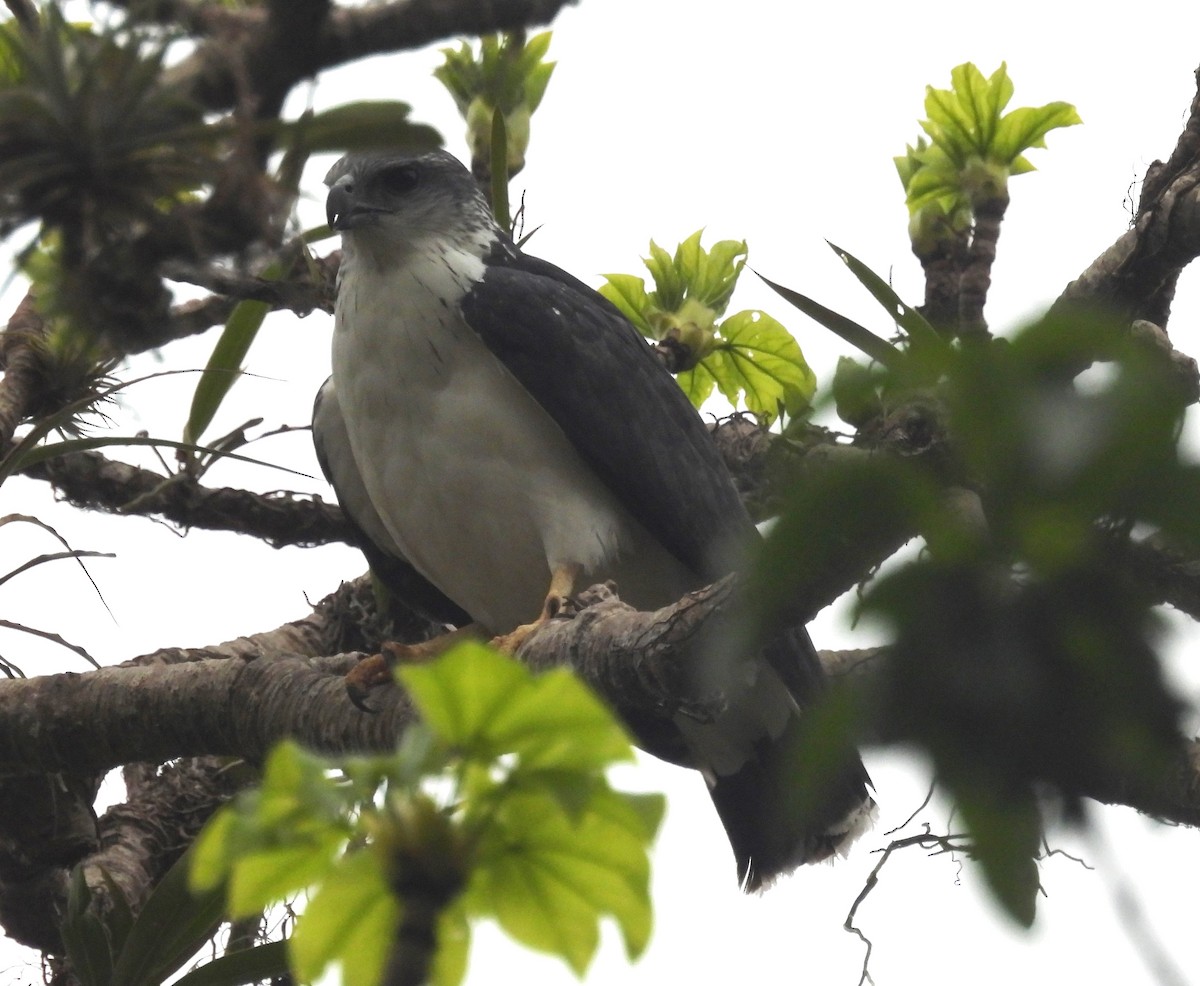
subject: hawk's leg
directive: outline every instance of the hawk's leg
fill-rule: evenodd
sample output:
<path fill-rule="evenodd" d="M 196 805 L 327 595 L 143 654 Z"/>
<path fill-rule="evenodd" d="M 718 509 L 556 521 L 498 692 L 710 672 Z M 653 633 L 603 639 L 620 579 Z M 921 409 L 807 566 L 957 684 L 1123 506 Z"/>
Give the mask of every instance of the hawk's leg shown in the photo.
<path fill-rule="evenodd" d="M 355 706 L 364 711 L 374 712 L 364 701 L 372 689 L 393 681 L 393 669 L 399 665 L 422 663 L 433 660 L 462 640 L 481 638 L 481 629 L 476 623 L 471 623 L 420 643 L 406 644 L 387 640 L 381 645 L 380 653 L 363 658 L 346 676 L 345 683 L 348 696 Z"/>
<path fill-rule="evenodd" d="M 535 621 L 517 627 L 509 633 L 493 638 L 492 644 L 510 655 L 514 655 L 529 637 L 545 623 L 552 619 L 565 608 L 575 589 L 576 583 L 582 573 L 582 566 L 575 563 L 568 563 L 559 566 L 553 570 L 549 589 L 540 614 Z"/>

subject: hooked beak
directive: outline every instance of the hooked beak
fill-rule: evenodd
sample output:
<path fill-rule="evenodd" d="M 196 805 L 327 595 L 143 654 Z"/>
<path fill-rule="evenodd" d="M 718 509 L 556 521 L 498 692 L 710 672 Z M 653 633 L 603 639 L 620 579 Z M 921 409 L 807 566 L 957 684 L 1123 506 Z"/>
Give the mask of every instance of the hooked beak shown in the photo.
<path fill-rule="evenodd" d="M 328 224 L 332 230 L 339 232 L 355 229 L 369 224 L 374 216 L 388 211 L 357 200 L 352 185 L 335 184 L 328 193 L 326 204 L 326 212 Z"/>

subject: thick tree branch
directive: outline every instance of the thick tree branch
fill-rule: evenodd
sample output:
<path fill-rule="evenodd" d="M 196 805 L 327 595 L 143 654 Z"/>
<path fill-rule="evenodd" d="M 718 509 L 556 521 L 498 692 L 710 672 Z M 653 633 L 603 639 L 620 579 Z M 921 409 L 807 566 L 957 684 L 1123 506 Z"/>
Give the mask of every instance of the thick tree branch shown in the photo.
<path fill-rule="evenodd" d="M 254 761 L 260 759 L 273 744 L 288 735 L 313 748 L 333 752 L 381 749 L 393 742 L 405 713 L 400 706 L 376 715 L 363 714 L 350 703 L 340 676 L 354 663 L 351 657 L 305 660 L 276 653 L 245 660 L 214 659 L 162 666 L 129 665 L 99 669 L 94 675 L 60 675 L 0 682 L 0 773 L 55 772 L 70 768 L 75 773 L 103 771 L 134 761 L 162 762 L 181 756 L 240 756 Z"/>
<path fill-rule="evenodd" d="M 298 59 L 286 43 L 287 33 L 267 30 L 266 12 L 258 7 L 232 12 L 210 8 L 194 18 L 194 23 L 203 25 L 208 36 L 194 54 L 166 73 L 165 82 L 214 110 L 225 110 L 237 104 L 240 86 L 247 83 L 252 92 L 279 93 L 319 71 L 378 54 L 416 49 L 432 43 L 462 35 L 480 35 L 549 23 L 570 0 L 418 0 L 406 0 L 360 7 L 334 7 L 322 21 L 318 34 L 306 48 L 304 57 Z"/>
<path fill-rule="evenodd" d="M 341 677 L 353 664 L 353 656 L 321 656 L 341 617 L 354 604 L 344 593 L 326 600 L 311 617 L 275 631 L 205 649 L 165 651 L 93 673 L 0 681 L 0 776 L 63 771 L 88 775 L 139 759 L 155 763 L 181 756 L 238 756 L 258 761 L 276 741 L 288 735 L 315 749 L 331 752 L 378 750 L 392 747 L 412 712 L 396 689 L 387 689 L 375 715 L 364 714 L 351 704 Z M 655 613 L 636 613 L 604 586 L 583 594 L 588 605 L 578 618 L 555 621 L 529 640 L 521 655 L 538 668 L 569 662 L 620 710 L 628 708 L 636 719 L 649 715 L 668 718 L 680 710 L 705 708 L 712 697 L 681 698 L 681 670 L 703 627 L 726 606 L 731 587 L 728 579 Z M 370 592 L 364 579 L 351 593 Z"/>
<path fill-rule="evenodd" d="M 1137 212 L 1131 229 L 1126 232 L 1065 289 L 1054 307 L 1083 304 L 1115 310 L 1121 317 L 1146 320 L 1166 328 L 1178 273 L 1200 253 L 1200 91 L 1198 87 L 1187 122 L 1168 161 L 1156 161 L 1147 171 Z M 1196 81 L 1200 88 L 1200 69 Z"/>
<path fill-rule="evenodd" d="M 369 589 L 362 579 L 324 602 L 312 616 L 272 632 L 206 649 L 160 652 L 126 665 L 80 674 L 0 682 L 0 773 L 11 776 L 60 772 L 87 776 L 135 759 L 157 762 L 180 756 L 235 755 L 259 760 L 276 740 L 289 735 L 313 748 L 331 753 L 389 749 L 411 717 L 411 707 L 399 689 L 389 686 L 373 695 L 374 715 L 360 713 L 347 699 L 341 675 L 353 664 L 353 655 L 319 656 L 355 596 L 362 602 Z M 535 669 L 568 664 L 627 718 L 651 751 L 678 760 L 680 750 L 653 747 L 662 737 L 652 726 L 680 714 L 704 718 L 718 708 L 721 696 L 689 693 L 689 663 L 720 633 L 735 585 L 726 579 L 655 613 L 637 612 L 620 601 L 608 586 L 596 586 L 581 595 L 579 613 L 555 620 L 527 640 L 520 656 Z M 1103 802 L 1126 804 L 1171 821 L 1200 826 L 1200 746 L 1193 740 L 1182 750 L 1176 775 L 1148 787 L 1146 779 L 1113 772 L 1093 780 L 1087 795 Z M 888 652 L 877 650 L 822 653 L 822 662 L 832 676 L 869 693 L 887 670 Z"/>
<path fill-rule="evenodd" d="M 373 604 L 368 581 L 363 578 L 322 602 L 310 616 L 270 632 L 204 649 L 160 651 L 120 666 L 87 673 L 0 682 L 0 775 L 6 775 L 0 809 L 0 918 L 11 936 L 52 952 L 68 868 L 83 857 L 99 885 L 99 866 L 122 873 L 118 884 L 132 900 L 139 900 L 172 859 L 152 822 L 168 804 L 168 819 L 194 815 L 196 825 L 230 792 L 201 783 L 189 809 L 175 790 L 143 812 L 136 805 L 116 810 L 96 828 L 88 811 L 98 775 L 110 767 L 134 761 L 158 762 L 183 756 L 236 756 L 259 761 L 274 742 L 286 736 L 328 753 L 392 749 L 413 713 L 404 693 L 392 685 L 371 696 L 376 714 L 363 714 L 349 703 L 341 675 L 354 663 L 353 655 L 328 656 L 345 637 L 344 624 L 362 625 Z M 640 613 L 620 602 L 610 586 L 595 586 L 579 596 L 578 607 L 531 636 L 521 651 L 522 660 L 538 669 L 567 663 L 625 716 L 646 749 L 680 763 L 686 759 L 661 726 L 680 714 L 705 719 L 720 708 L 721 695 L 695 693 L 689 669 L 719 633 L 736 585 L 728 578 L 655 613 Z M 1090 778 L 1084 794 L 1097 800 L 1128 805 L 1170 821 L 1200 826 L 1200 745 L 1193 741 L 1182 747 L 1176 771 L 1154 781 L 1113 771 Z M 888 671 L 887 651 L 823 652 L 821 661 L 834 680 L 870 696 Z M 130 776 L 147 782 L 152 776 L 139 767 Z M 175 827 L 181 845 L 195 832 Z M 887 723 L 865 723 L 865 728 L 880 727 L 886 740 Z"/>
<path fill-rule="evenodd" d="M 1128 571 L 1131 584 L 1136 585 L 1155 602 L 1171 606 L 1200 621 L 1200 559 L 1189 557 L 1154 536 L 1143 540 L 1122 539 L 1113 546 L 1113 561 Z"/>

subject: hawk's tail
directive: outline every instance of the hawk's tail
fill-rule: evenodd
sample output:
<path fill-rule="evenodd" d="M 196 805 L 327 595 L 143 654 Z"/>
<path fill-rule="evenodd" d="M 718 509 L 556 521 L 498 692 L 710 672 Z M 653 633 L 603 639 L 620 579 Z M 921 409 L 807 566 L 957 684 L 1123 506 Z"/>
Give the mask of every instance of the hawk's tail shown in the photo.
<path fill-rule="evenodd" d="M 826 690 L 824 675 L 806 631 L 801 626 L 784 632 L 764 648 L 763 661 L 750 662 L 744 688 L 728 688 L 726 710 L 714 724 L 725 742 L 705 772 L 713 799 L 736 856 L 739 881 L 747 892 L 757 891 L 802 864 L 845 854 L 854 840 L 870 826 L 876 814 L 875 804 L 869 793 L 870 779 L 856 751 L 815 743 L 803 724 L 805 710 L 812 707 Z M 711 735 L 702 745 L 713 750 Z"/>

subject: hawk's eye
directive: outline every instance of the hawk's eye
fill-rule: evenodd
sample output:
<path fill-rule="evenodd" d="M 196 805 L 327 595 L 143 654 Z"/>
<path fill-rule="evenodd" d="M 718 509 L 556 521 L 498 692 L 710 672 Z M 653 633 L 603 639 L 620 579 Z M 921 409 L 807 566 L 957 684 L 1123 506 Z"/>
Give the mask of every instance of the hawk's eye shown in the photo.
<path fill-rule="evenodd" d="M 418 169 L 413 164 L 402 164 L 388 167 L 380 173 L 379 182 L 388 193 L 399 195 L 409 192 L 416 187 L 419 181 Z"/>

